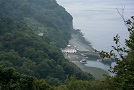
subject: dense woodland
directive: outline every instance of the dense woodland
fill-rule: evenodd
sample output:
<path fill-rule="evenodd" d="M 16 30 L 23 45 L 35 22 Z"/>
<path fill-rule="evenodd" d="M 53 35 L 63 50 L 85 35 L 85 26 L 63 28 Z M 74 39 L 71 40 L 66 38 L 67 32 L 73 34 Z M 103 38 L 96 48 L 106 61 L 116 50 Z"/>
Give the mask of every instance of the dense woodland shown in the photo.
<path fill-rule="evenodd" d="M 67 77 L 74 76 L 78 79 L 83 80 L 92 80 L 93 78 L 90 74 L 82 72 L 80 69 L 73 64 L 66 60 L 60 50 L 61 47 L 65 47 L 67 45 L 69 38 L 70 40 L 70 35 L 72 28 L 72 18 L 70 14 L 66 12 L 64 8 L 58 5 L 55 0 L 0 0 L 0 65 L 2 68 L 11 67 L 16 71 L 22 74 L 33 76 L 39 79 L 45 79 L 47 83 L 48 83 L 55 86 L 59 85 L 65 81 Z M 39 37 L 38 33 L 44 33 L 44 35 Z"/>
<path fill-rule="evenodd" d="M 64 58 L 63 54 L 61 53 L 60 48 L 65 47 L 68 43 L 68 41 L 71 37 L 71 33 L 73 29 L 72 22 L 72 17 L 63 7 L 59 6 L 55 0 L 0 0 L 0 90 L 134 90 L 134 67 L 133 69 L 134 62 L 134 24 L 134 20 L 133 16 L 129 21 L 125 22 L 128 27 L 128 31 L 130 32 L 130 39 L 126 41 L 126 45 L 130 48 L 127 50 L 119 47 L 119 39 L 117 35 L 114 39 L 117 45 L 118 46 L 113 48 L 119 52 L 125 52 L 129 55 L 123 57 L 120 53 L 121 59 L 116 58 L 118 64 L 113 71 L 117 74 L 113 77 L 108 77 L 104 80 L 94 80 L 94 78 L 91 74 L 83 72 L 75 65 Z M 39 36 L 38 33 L 43 33 L 43 36 Z M 115 54 L 110 54 L 113 55 Z"/>

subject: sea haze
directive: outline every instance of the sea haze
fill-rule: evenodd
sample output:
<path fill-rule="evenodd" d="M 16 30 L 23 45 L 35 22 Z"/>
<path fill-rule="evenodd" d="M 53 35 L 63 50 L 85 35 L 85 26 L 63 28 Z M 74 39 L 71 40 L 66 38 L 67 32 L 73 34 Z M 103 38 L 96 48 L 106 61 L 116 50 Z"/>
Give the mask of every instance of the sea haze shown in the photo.
<path fill-rule="evenodd" d="M 73 16 L 73 20 L 74 28 L 76 28 L 81 29 L 81 30 L 84 34 L 85 38 L 88 39 L 89 42 L 91 42 L 93 47 L 98 50 L 102 50 L 109 51 L 111 50 L 111 46 L 114 45 L 113 38 L 116 34 L 119 34 L 121 37 L 121 41 L 122 45 L 124 43 L 124 39 L 128 38 L 128 33 L 123 21 L 119 14 L 118 15 L 117 9 L 117 7 L 121 14 L 122 12 L 122 8 L 124 8 L 124 17 L 125 19 L 129 19 L 133 14 L 134 16 L 134 0 L 57 0 L 57 1 L 61 6 L 65 7 L 68 12 Z"/>

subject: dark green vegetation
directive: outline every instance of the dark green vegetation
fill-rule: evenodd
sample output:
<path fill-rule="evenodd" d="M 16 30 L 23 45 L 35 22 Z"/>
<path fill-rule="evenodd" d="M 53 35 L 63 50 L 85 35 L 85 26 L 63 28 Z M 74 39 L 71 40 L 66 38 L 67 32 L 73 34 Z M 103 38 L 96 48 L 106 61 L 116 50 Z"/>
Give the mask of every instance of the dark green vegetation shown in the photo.
<path fill-rule="evenodd" d="M 83 72 L 77 67 L 64 58 L 59 48 L 66 46 L 70 38 L 72 27 L 72 17 L 65 10 L 65 9 L 58 5 L 55 0 L 0 0 L 0 90 L 133 90 L 134 88 L 134 67 L 133 69 L 134 61 L 134 16 L 129 20 L 125 22 L 127 26 L 130 33 L 129 40 L 126 40 L 126 46 L 130 49 L 121 48 L 120 46 L 118 34 L 114 39 L 114 40 L 118 47 L 113 47 L 119 54 L 121 58 L 117 58 L 115 54 L 111 50 L 110 54 L 103 52 L 103 55 L 109 56 L 115 56 L 117 62 L 117 66 L 112 71 L 117 74 L 113 77 L 108 77 L 104 80 L 96 81 L 90 81 L 94 79 L 91 75 Z M 43 33 L 43 36 L 39 36 L 38 33 Z M 126 56 L 123 56 L 122 53 L 126 53 Z"/>
<path fill-rule="evenodd" d="M 93 78 L 90 74 L 82 72 L 80 69 L 73 64 L 66 60 L 60 50 L 61 47 L 65 47 L 67 45 L 68 41 L 70 38 L 72 27 L 72 18 L 69 13 L 66 12 L 64 8 L 58 5 L 55 0 L 0 0 L 0 64 L 1 70 L 0 75 L 1 79 L 6 80 L 1 82 L 0 85 L 2 88 L 2 90 L 9 85 L 9 87 L 14 87 L 15 84 L 15 88 L 9 90 L 18 90 L 17 88 L 24 90 L 32 90 L 30 89 L 24 89 L 19 86 L 19 85 L 23 84 L 23 81 L 19 79 L 24 79 L 25 84 L 33 83 L 35 80 L 34 76 L 35 77 L 39 79 L 43 79 L 48 83 L 53 86 L 56 86 L 61 84 L 65 81 L 67 77 L 74 76 L 78 79 L 81 80 L 92 80 Z M 14 72 L 14 71 L 9 69 L 9 74 L 7 70 L 3 68 L 8 68 L 6 67 L 11 67 L 15 69 L 18 73 Z M 39 36 L 38 33 L 44 33 L 43 36 Z M 39 81 L 39 83 L 44 83 L 44 81 Z M 3 78 L 4 76 L 2 75 L 7 75 L 7 77 Z M 24 75 L 20 75 L 22 74 L 26 74 Z M 7 74 L 2 74 L 5 73 Z M 25 76 L 28 75 L 30 76 Z M 30 79 L 31 81 L 28 80 Z M 31 87 L 32 89 L 32 84 Z M 9 89 L 4 89 L 7 90 Z"/>
<path fill-rule="evenodd" d="M 0 90 L 53 90 L 53 88 L 44 81 L 46 80 L 39 80 L 36 78 L 29 76 L 17 73 L 11 68 L 8 68 L 4 69 L 0 68 Z"/>
<path fill-rule="evenodd" d="M 131 19 L 130 19 L 126 21 L 124 21 L 128 29 L 129 34 L 129 38 L 130 39 L 126 40 L 125 45 L 126 43 L 127 48 L 121 48 L 119 38 L 121 38 L 117 35 L 118 36 L 114 37 L 114 40 L 117 45 L 116 47 L 112 47 L 119 53 L 119 55 L 121 59 L 116 58 L 117 64 L 119 65 L 115 66 L 115 67 L 113 71 L 117 74 L 114 78 L 113 81 L 114 79 L 116 83 L 116 87 L 120 86 L 121 89 L 126 90 L 133 90 L 134 88 L 134 66 L 133 68 L 134 64 L 134 16 L 132 16 Z M 126 53 L 126 55 L 125 56 L 122 54 Z"/>
<path fill-rule="evenodd" d="M 65 47 L 68 42 L 68 40 L 70 37 L 70 32 L 72 28 L 72 16 L 68 13 L 66 12 L 64 8 L 58 5 L 55 0 L 0 0 L 0 12 L 7 15 L 19 23 L 21 23 L 17 21 L 24 21 L 28 26 L 28 27 L 36 33 L 38 34 L 40 33 L 44 33 L 43 39 L 47 42 L 53 44 L 55 44 L 60 47 Z"/>

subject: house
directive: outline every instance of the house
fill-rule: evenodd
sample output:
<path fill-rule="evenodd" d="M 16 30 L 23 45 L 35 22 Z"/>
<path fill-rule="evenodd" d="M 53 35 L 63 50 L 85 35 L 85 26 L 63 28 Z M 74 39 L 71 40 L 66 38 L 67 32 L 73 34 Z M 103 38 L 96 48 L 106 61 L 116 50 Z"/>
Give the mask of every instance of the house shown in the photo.
<path fill-rule="evenodd" d="M 75 49 L 74 46 L 70 45 L 67 45 L 67 47 L 63 49 L 62 50 L 63 53 L 76 53 L 77 51 L 76 47 Z"/>

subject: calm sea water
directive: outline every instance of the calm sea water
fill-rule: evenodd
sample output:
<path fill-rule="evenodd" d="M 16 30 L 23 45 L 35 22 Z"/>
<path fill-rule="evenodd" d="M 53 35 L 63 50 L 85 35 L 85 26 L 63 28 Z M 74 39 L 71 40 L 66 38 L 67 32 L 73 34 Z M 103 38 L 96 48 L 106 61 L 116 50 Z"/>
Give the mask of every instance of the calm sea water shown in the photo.
<path fill-rule="evenodd" d="M 134 0 L 57 0 L 57 1 L 61 6 L 65 7 L 68 12 L 73 16 L 73 20 L 74 28 L 77 29 L 81 29 L 81 30 L 84 34 L 85 38 L 90 42 L 91 42 L 93 47 L 98 50 L 102 50 L 109 51 L 112 49 L 111 46 L 114 45 L 113 38 L 116 34 L 119 34 L 121 36 L 121 40 L 120 38 L 122 44 L 124 43 L 124 39 L 128 38 L 128 35 L 127 28 L 126 28 L 122 19 L 118 13 L 116 7 L 122 14 L 122 7 L 124 7 L 125 8 L 124 13 L 124 17 L 125 19 L 129 19 L 133 14 L 134 16 Z"/>

